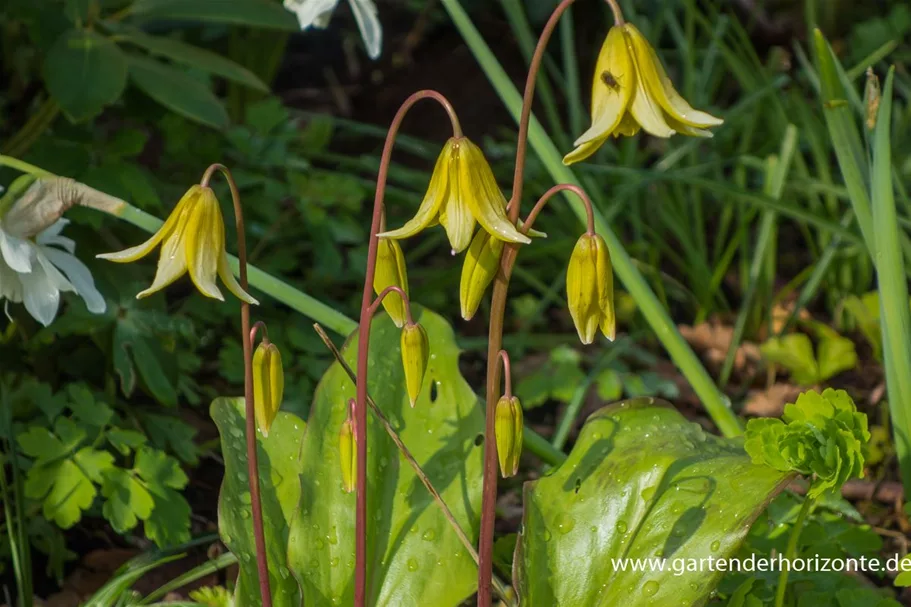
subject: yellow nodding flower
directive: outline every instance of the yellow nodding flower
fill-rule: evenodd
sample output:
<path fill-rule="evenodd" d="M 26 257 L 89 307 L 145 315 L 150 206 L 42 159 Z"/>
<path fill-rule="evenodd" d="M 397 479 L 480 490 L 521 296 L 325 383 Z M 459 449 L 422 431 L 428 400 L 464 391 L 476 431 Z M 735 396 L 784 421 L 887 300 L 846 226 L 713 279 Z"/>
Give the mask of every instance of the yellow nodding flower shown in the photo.
<path fill-rule="evenodd" d="M 151 253 L 157 245 L 162 244 L 156 276 L 151 286 L 138 294 L 136 298 L 142 298 L 161 290 L 188 272 L 192 281 L 203 295 L 223 301 L 223 297 L 216 283 L 216 276 L 220 277 L 230 292 L 246 303 L 253 304 L 259 303 L 242 289 L 234 277 L 229 266 L 225 246 L 225 225 L 219 204 L 211 188 L 194 185 L 180 200 L 161 228 L 145 243 L 116 253 L 100 254 L 100 258 L 122 263 L 133 262 Z"/>
<path fill-rule="evenodd" d="M 495 434 L 498 458 L 501 474 L 505 478 L 513 476 L 518 472 L 519 463 L 522 450 L 523 430 L 523 411 L 519 398 L 502 396 L 497 403 L 495 413 Z"/>
<path fill-rule="evenodd" d="M 280 352 L 275 345 L 264 341 L 257 346 L 252 362 L 253 374 L 254 409 L 257 423 L 263 435 L 268 437 L 271 426 L 281 406 L 283 395 L 284 382 L 282 361 Z"/>
<path fill-rule="evenodd" d="M 613 341 L 616 337 L 616 324 L 613 297 L 613 272 L 608 249 L 603 239 L 598 234 L 584 234 L 578 240 L 572 253 L 567 272 L 566 282 L 568 307 L 580 338 L 583 344 L 592 344 L 599 326 L 604 336 Z"/>
<path fill-rule="evenodd" d="M 342 483 L 343 490 L 347 493 L 351 493 L 356 487 L 357 454 L 356 443 L 356 437 L 354 415 L 354 402 L 352 398 L 348 405 L 348 413 L 346 419 L 342 425 L 339 436 L 339 448 Z"/>
<path fill-rule="evenodd" d="M 592 126 L 575 141 L 576 148 L 563 159 L 567 165 L 589 158 L 610 136 L 635 135 L 641 128 L 653 136 L 669 137 L 677 133 L 690 136 L 711 137 L 711 132 L 705 129 L 722 124 L 723 120 L 704 112 L 693 109 L 676 91 L 653 48 L 637 28 L 629 22 L 611 28 L 599 54 L 593 82 L 591 108 Z"/>
<path fill-rule="evenodd" d="M 408 286 L 407 273 L 403 251 L 397 241 L 385 239 L 379 239 L 377 243 L 377 258 L 373 285 L 377 296 L 390 286 L 398 286 L 408 295 L 409 291 Z M 382 305 L 397 327 L 402 328 L 406 321 L 406 312 L 403 298 L 397 292 L 389 292 L 382 301 Z"/>
<path fill-rule="evenodd" d="M 407 323 L 401 332 L 401 355 L 403 364 L 406 387 L 411 406 L 414 407 L 421 390 L 429 359 L 429 340 L 426 332 L 420 324 L 414 323 Z"/>
<path fill-rule="evenodd" d="M 476 313 L 486 290 L 495 277 L 499 269 L 500 259 L 504 245 L 503 241 L 493 238 L 484 230 L 479 230 L 473 239 L 469 247 L 464 260 L 460 283 L 460 298 L 461 312 L 463 319 L 470 320 Z"/>
<path fill-rule="evenodd" d="M 401 239 L 413 236 L 430 226 L 440 223 L 445 229 L 454 254 L 463 251 L 470 243 L 476 221 L 494 237 L 507 242 L 529 244 L 531 239 L 519 232 L 506 215 L 506 200 L 497 184 L 492 171 L 480 148 L 464 137 L 449 139 L 441 152 L 433 172 L 428 190 L 415 216 L 400 228 L 380 234 L 381 238 Z"/>

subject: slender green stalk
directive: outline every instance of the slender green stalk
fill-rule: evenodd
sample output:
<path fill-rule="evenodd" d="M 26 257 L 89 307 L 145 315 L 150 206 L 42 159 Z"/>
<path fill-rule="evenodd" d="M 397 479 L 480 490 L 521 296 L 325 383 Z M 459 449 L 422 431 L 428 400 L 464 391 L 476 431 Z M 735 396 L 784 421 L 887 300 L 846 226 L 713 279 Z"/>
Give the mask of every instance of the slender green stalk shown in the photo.
<path fill-rule="evenodd" d="M 712 379 L 693 351 L 677 330 L 676 326 L 640 272 L 616 235 L 607 224 L 600 212 L 595 211 L 596 230 L 607 242 L 615 271 L 674 362 L 689 381 L 715 423 L 727 437 L 742 434 L 742 429 L 726 398 L 717 388 Z M 457 28 L 506 106 L 516 119 L 520 117 L 522 101 L 521 96 L 464 10 L 458 0 L 441 0 Z M 529 133 L 529 142 L 556 183 L 580 183 L 574 172 L 562 164 L 562 157 L 553 142 L 549 139 L 538 121 L 532 116 Z M 568 202 L 580 220 L 585 220 L 585 206 L 573 196 L 568 196 Z"/>
<path fill-rule="evenodd" d="M 790 534 L 784 556 L 785 560 L 789 562 L 796 556 L 799 540 L 805 522 L 816 500 L 806 497 Z M 779 574 L 778 584 L 774 606 L 776 607 L 783 607 L 789 574 L 790 566 L 784 566 Z"/>
<path fill-rule="evenodd" d="M 881 323 L 889 400 L 896 448 L 904 485 L 911 488 L 911 331 L 911 312 L 908 305 L 909 293 L 904 268 L 892 181 L 891 126 L 894 67 L 889 71 L 883 91 L 881 104 L 875 128 L 872 173 L 873 231 L 876 268 L 880 293 Z"/>
<path fill-rule="evenodd" d="M 732 340 L 719 376 L 719 385 L 725 387 L 732 371 L 736 353 L 742 340 L 746 325 L 753 307 L 752 303 L 760 281 L 760 274 L 766 259 L 777 217 L 776 211 L 768 210 L 763 212 L 746 290 L 734 328 Z M 794 156 L 797 140 L 797 128 L 790 124 L 786 130 L 779 155 L 770 166 L 766 181 L 766 193 L 775 200 L 780 199 Z"/>

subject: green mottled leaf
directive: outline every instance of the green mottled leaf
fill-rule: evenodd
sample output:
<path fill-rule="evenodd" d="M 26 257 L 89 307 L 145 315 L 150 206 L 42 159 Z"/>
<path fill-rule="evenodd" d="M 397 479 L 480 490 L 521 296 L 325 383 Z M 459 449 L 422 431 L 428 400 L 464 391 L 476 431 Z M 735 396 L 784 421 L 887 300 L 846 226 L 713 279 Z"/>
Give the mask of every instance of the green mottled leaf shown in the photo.
<path fill-rule="evenodd" d="M 416 320 L 425 327 L 432 345 L 428 377 L 415 407 L 411 408 L 405 391 L 400 351 L 400 332 L 384 313 L 375 318 L 371 332 L 368 389 L 470 537 L 477 535 L 481 485 L 482 447 L 475 442 L 483 427 L 482 409 L 473 391 L 461 376 L 458 367 L 459 352 L 451 326 L 438 315 L 415 306 Z M 457 606 L 476 590 L 477 568 L 441 512 L 380 425 L 368 413 L 368 480 L 370 523 L 368 527 L 368 604 L 373 606 L 432 605 L 436 607 Z M 323 377 L 317 389 L 302 447 L 300 516 L 293 522 L 289 548 L 290 567 L 302 586 L 306 605 L 350 604 L 353 599 L 355 524 L 355 495 L 343 492 L 338 441 L 348 399 L 354 397 L 355 387 L 339 364 L 335 362 Z M 352 334 L 343 350 L 346 361 L 354 368 L 358 337 Z M 435 398 L 431 400 L 431 381 Z"/>
<path fill-rule="evenodd" d="M 646 566 L 643 571 L 623 570 L 613 564 L 615 558 L 645 559 L 654 557 L 667 563 L 672 559 L 728 558 L 734 555 L 753 522 L 774 495 L 790 481 L 791 475 L 751 463 L 739 442 L 710 435 L 662 401 L 645 397 L 602 408 L 588 419 L 569 458 L 549 475 L 525 485 L 525 514 L 514 566 L 517 588 L 524 605 L 571 606 L 602 606 L 703 605 L 717 584 L 722 572 L 678 576 L 670 569 L 662 573 Z"/>
<path fill-rule="evenodd" d="M 76 123 L 95 116 L 121 96 L 126 84 L 127 69 L 125 58 L 115 43 L 93 31 L 73 29 L 61 35 L 48 52 L 44 66 L 44 78 L 50 93 L 70 119 Z"/>
<path fill-rule="evenodd" d="M 153 99 L 167 108 L 192 120 L 217 128 L 225 127 L 228 123 L 227 111 L 209 87 L 180 70 L 158 61 L 132 54 L 128 56 L 130 78 L 135 85 Z"/>
<path fill-rule="evenodd" d="M 292 13 L 283 8 L 281 4 L 264 0 L 139 0 L 131 7 L 131 15 L 144 20 L 152 19 L 185 20 L 232 24 L 289 31 L 297 31 L 300 26 Z"/>
<path fill-rule="evenodd" d="M 297 607 L 301 604 L 298 584 L 289 573 L 287 551 L 290 522 L 300 502 L 299 462 L 298 458 L 305 425 L 296 415 L 280 411 L 272 425 L 268 439 L 257 431 L 257 447 L 270 582 L 275 607 Z M 218 398 L 211 405 L 211 415 L 219 429 L 225 466 L 225 474 L 219 498 L 219 530 L 226 545 L 238 557 L 240 568 L 235 593 L 235 607 L 250 607 L 261 604 L 255 556 L 245 438 L 244 398 Z"/>

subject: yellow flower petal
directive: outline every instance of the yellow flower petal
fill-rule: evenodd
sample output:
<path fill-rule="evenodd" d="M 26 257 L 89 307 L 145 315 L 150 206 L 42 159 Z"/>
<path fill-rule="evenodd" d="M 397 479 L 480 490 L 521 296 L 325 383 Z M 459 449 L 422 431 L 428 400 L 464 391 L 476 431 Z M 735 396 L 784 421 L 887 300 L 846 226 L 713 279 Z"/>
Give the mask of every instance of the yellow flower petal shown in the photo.
<path fill-rule="evenodd" d="M 163 243 L 155 278 L 152 285 L 147 289 L 137 294 L 137 299 L 146 297 L 170 285 L 187 271 L 187 264 L 183 242 L 182 225 L 178 224 L 178 229 Z"/>
<path fill-rule="evenodd" d="M 654 98 L 669 117 L 686 126 L 698 129 L 722 124 L 723 120 L 701 111 L 695 109 L 677 92 L 662 65 L 655 51 L 638 29 L 628 22 L 625 27 L 639 60 L 639 73 L 650 95 Z"/>
<path fill-rule="evenodd" d="M 631 115 L 641 126 L 647 132 L 653 136 L 667 138 L 676 133 L 670 128 L 664 118 L 663 112 L 656 99 L 653 99 L 645 85 L 645 79 L 641 77 L 643 66 L 652 60 L 647 54 L 643 54 L 633 43 L 632 37 L 626 28 L 630 24 L 625 24 L 624 31 L 627 47 L 637 76 L 629 110 Z"/>
<path fill-rule="evenodd" d="M 458 166 L 460 185 L 464 193 L 463 198 L 472 214 L 486 231 L 496 238 L 507 242 L 527 244 L 531 242 L 529 237 L 520 233 L 506 215 L 506 200 L 496 181 L 492 171 L 481 150 L 467 139 L 463 139 L 462 156 Z M 471 242 L 471 231 L 469 231 L 463 250 Z"/>
<path fill-rule="evenodd" d="M 446 231 L 452 250 L 453 254 L 460 253 L 470 244 L 476 221 L 475 216 L 467 203 L 471 198 L 472 194 L 469 190 L 471 181 L 466 179 L 460 167 L 464 166 L 467 159 L 463 156 L 464 151 L 457 147 L 453 152 L 447 171 L 449 188 L 447 197 L 440 209 L 439 221 Z"/>
<path fill-rule="evenodd" d="M 128 263 L 133 262 L 149 254 L 158 244 L 171 235 L 181 221 L 186 212 L 190 209 L 200 193 L 201 188 L 197 185 L 192 187 L 179 201 L 163 225 L 150 239 L 139 245 L 117 252 L 100 254 L 95 257 L 121 263 Z"/>
<path fill-rule="evenodd" d="M 615 137 L 624 136 L 634 136 L 640 131 L 641 127 L 638 122 L 634 119 L 630 113 L 626 113 L 623 117 L 620 123 L 615 130 L 613 134 Z"/>
<path fill-rule="evenodd" d="M 574 145 L 579 146 L 599 139 L 603 142 L 605 136 L 611 134 L 620 122 L 627 109 L 637 79 L 621 27 L 611 28 L 599 54 L 592 86 L 592 126 L 576 140 Z"/>
<path fill-rule="evenodd" d="M 225 246 L 225 231 L 223 219 L 218 203 L 211 189 L 207 189 L 199 198 L 188 220 L 185 245 L 187 262 L 190 278 L 203 295 L 223 301 L 224 299 L 216 284 L 219 257 Z"/>
<path fill-rule="evenodd" d="M 570 165 L 588 158 L 595 153 L 608 138 L 609 134 L 589 142 L 580 145 L 574 150 L 565 156 L 563 160 L 563 165 Z"/>
<path fill-rule="evenodd" d="M 252 305 L 258 305 L 258 301 L 247 293 L 236 280 L 232 271 L 225 251 L 221 251 L 218 267 L 218 274 L 222 281 L 231 293 L 236 296 L 240 300 Z"/>
<path fill-rule="evenodd" d="M 454 139 L 450 139 L 444 147 L 439 156 L 435 165 L 427 192 L 415 216 L 400 228 L 378 234 L 382 238 L 401 239 L 411 237 L 430 226 L 437 221 L 442 207 L 449 193 L 450 188 L 449 169 L 454 147 Z"/>

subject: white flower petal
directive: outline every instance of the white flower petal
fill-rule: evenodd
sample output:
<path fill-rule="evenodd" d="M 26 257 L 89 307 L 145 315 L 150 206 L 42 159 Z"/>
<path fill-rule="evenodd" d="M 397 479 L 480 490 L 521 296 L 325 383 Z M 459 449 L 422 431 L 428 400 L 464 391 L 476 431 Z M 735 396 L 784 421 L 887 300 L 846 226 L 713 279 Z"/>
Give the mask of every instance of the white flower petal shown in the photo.
<path fill-rule="evenodd" d="M 328 19 L 338 3 L 339 0 L 284 0 L 284 7 L 289 10 L 295 13 L 302 31 L 312 26 L 321 27 L 325 27 L 328 23 Z"/>
<path fill-rule="evenodd" d="M 30 243 L 27 241 L 13 236 L 7 233 L 0 226 L 0 254 L 11 268 L 17 272 L 22 273 L 27 273 L 32 271 L 32 265 L 31 261 L 32 251 Z"/>
<path fill-rule="evenodd" d="M 382 28 L 378 18 L 378 12 L 373 0 L 349 0 L 351 7 L 370 58 L 375 60 L 380 56 L 382 45 Z"/>
<path fill-rule="evenodd" d="M 49 276 L 42 264 L 36 264 L 32 272 L 20 275 L 23 286 L 23 301 L 27 311 L 44 326 L 48 326 L 56 316 L 59 306 L 59 290 L 53 277 Z"/>
<path fill-rule="evenodd" d="M 50 248 L 45 248 L 43 252 L 51 262 L 62 271 L 73 286 L 76 292 L 84 301 L 89 311 L 96 314 L 104 313 L 106 307 L 106 303 L 104 298 L 95 286 L 93 278 L 88 268 L 76 257 L 68 253 Z"/>
<path fill-rule="evenodd" d="M 0 256 L 0 299 L 5 299 L 15 303 L 22 303 L 23 289 L 20 275 L 6 264 L 2 256 Z"/>

